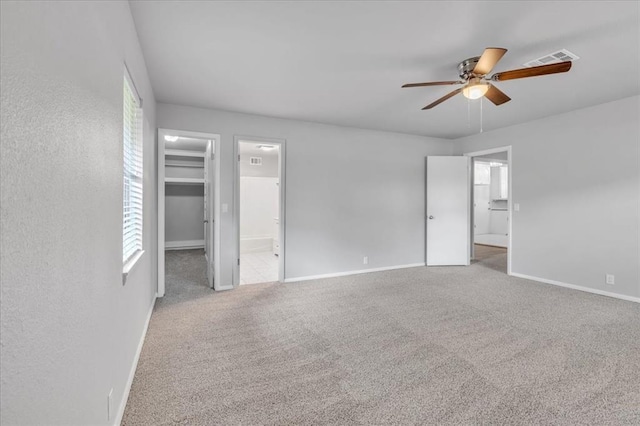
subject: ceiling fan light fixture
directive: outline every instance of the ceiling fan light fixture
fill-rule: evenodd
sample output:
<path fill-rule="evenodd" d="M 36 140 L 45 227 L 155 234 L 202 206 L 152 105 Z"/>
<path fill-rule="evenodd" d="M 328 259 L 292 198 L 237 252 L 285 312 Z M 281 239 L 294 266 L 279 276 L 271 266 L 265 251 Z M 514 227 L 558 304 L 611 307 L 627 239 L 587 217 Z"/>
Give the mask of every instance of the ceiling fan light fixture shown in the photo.
<path fill-rule="evenodd" d="M 443 96 L 421 109 L 429 110 L 460 93 L 469 99 L 480 99 L 484 97 L 497 106 L 508 102 L 512 99 L 494 85 L 489 83 L 569 72 L 572 66 L 572 61 L 579 58 L 565 50 L 541 58 L 538 62 L 545 62 L 549 58 L 553 59 L 551 63 L 495 73 L 489 77 L 489 74 L 507 51 L 505 48 L 487 47 L 481 56 L 468 58 L 458 64 L 459 81 L 440 81 L 404 84 L 402 88 L 461 84 L 463 86 Z M 564 62 L 555 62 L 559 60 Z"/>
<path fill-rule="evenodd" d="M 466 98 L 474 100 L 483 97 L 487 92 L 490 86 L 486 83 L 476 82 L 471 82 L 465 86 L 462 91 L 463 94 Z"/>

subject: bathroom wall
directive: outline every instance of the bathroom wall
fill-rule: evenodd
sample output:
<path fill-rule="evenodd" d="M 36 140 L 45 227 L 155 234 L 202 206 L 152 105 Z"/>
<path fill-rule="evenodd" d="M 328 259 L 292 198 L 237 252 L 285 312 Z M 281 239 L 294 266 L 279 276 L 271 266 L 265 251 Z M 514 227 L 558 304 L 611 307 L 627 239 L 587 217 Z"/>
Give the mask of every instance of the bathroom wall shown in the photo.
<path fill-rule="evenodd" d="M 241 143 L 240 166 L 240 249 L 241 253 L 265 251 L 271 251 L 273 246 L 273 240 L 278 238 L 278 230 L 277 226 L 279 215 L 279 185 L 278 150 L 264 152 L 243 152 L 243 148 L 254 144 Z M 263 160 L 261 165 L 250 165 L 250 157 L 259 157 Z"/>
<path fill-rule="evenodd" d="M 279 170 L 278 167 L 278 155 L 275 150 L 267 153 L 248 154 L 241 153 L 240 164 L 240 176 L 269 177 L 278 177 Z M 258 157 L 262 158 L 262 165 L 258 166 L 250 164 L 250 157 Z"/>

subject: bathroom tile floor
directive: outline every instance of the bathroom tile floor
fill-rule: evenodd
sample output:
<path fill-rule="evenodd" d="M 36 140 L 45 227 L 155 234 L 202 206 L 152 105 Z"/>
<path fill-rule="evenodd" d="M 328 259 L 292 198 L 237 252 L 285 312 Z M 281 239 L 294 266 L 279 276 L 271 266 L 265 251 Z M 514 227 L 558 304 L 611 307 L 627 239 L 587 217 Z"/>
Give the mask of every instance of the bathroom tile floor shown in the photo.
<path fill-rule="evenodd" d="M 278 281 L 278 256 L 274 255 L 272 251 L 263 251 L 265 252 L 242 253 L 240 256 L 240 285 L 270 282 Z"/>

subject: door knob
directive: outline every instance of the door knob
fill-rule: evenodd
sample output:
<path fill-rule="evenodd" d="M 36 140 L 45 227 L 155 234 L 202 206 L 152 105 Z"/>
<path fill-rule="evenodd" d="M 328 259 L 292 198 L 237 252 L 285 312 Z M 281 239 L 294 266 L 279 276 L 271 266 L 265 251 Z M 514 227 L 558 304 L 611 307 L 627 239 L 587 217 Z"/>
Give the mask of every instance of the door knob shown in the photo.
<path fill-rule="evenodd" d="M 208 223 L 209 221 L 208 220 L 204 220 L 204 223 Z"/>
<path fill-rule="evenodd" d="M 429 219 L 433 219 L 435 218 L 431 215 L 427 218 Z"/>

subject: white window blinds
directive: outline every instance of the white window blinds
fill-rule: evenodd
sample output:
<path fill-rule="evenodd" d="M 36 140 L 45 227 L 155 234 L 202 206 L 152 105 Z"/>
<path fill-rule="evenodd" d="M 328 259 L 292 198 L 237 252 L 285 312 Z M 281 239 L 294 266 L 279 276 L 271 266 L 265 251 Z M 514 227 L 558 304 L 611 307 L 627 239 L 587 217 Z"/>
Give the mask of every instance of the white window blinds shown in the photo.
<path fill-rule="evenodd" d="M 142 140 L 142 111 L 139 97 L 125 72 L 124 86 L 123 131 L 123 141 L 124 145 L 123 154 L 124 185 L 123 192 L 123 264 L 131 259 L 137 252 L 142 250 L 143 226 L 143 163 Z"/>

